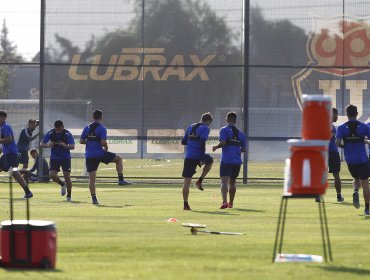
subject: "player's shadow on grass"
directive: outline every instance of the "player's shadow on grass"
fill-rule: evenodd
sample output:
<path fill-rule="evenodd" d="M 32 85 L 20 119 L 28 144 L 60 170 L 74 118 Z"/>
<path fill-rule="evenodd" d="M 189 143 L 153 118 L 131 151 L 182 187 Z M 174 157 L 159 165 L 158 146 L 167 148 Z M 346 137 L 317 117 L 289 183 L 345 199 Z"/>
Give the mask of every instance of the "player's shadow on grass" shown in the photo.
<path fill-rule="evenodd" d="M 369 275 L 370 277 L 370 270 L 368 269 L 357 268 L 349 267 L 339 266 L 327 265 L 329 266 L 325 266 L 319 267 L 322 269 L 331 272 L 339 273 L 337 272 L 347 273 L 351 273 L 361 275 Z"/>
<path fill-rule="evenodd" d="M 340 205 L 349 206 L 353 207 L 353 203 L 347 202 L 340 202 L 342 203 L 336 202 L 326 202 L 324 203 L 329 204 Z"/>
<path fill-rule="evenodd" d="M 238 214 L 232 213 L 225 211 L 205 211 L 193 210 L 190 212 L 198 213 L 207 214 L 222 215 L 240 215 Z"/>
<path fill-rule="evenodd" d="M 20 273 L 19 274 L 19 276 L 23 278 L 24 277 L 30 272 L 45 273 L 63 273 L 64 271 L 60 269 L 51 269 L 33 268 L 18 268 L 4 267 L 0 267 L 0 269 L 3 269 L 8 272 L 12 272 L 12 274 Z"/>
<path fill-rule="evenodd" d="M 121 206 L 109 205 L 99 204 L 94 206 L 97 206 L 95 207 L 102 208 L 123 208 L 128 206 L 132 206 L 131 205 L 127 205 Z"/>
<path fill-rule="evenodd" d="M 266 212 L 262 210 L 250 209 L 235 208 L 234 208 L 233 210 L 235 211 L 246 212 Z"/>

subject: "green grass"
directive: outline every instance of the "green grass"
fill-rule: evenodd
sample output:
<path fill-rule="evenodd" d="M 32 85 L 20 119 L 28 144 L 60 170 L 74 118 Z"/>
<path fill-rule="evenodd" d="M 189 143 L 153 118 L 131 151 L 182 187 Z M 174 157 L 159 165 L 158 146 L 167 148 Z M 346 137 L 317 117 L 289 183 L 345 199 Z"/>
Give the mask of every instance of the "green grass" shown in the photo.
<path fill-rule="evenodd" d="M 124 171 L 125 176 L 135 178 L 143 178 L 147 177 L 154 178 L 158 177 L 165 178 L 181 178 L 183 163 L 183 159 L 123 159 Z M 252 161 L 248 163 L 248 178 L 257 178 L 283 179 L 285 161 L 273 162 L 258 162 Z M 79 176 L 81 175 L 84 168 L 84 159 L 73 158 L 72 161 L 72 175 Z M 115 165 L 107 165 L 101 164 L 98 172 L 98 176 L 109 176 L 116 177 Z M 212 178 L 219 178 L 219 160 L 216 159 L 213 167 L 207 177 Z M 341 177 L 344 179 L 351 179 L 346 163 L 342 163 Z"/>
<path fill-rule="evenodd" d="M 275 279 L 370 279 L 370 264 L 369 259 L 370 241 L 369 230 L 370 222 L 362 214 L 363 208 L 356 210 L 351 204 L 351 191 L 348 185 L 343 191 L 346 202 L 342 204 L 336 203 L 334 190 L 330 188 L 325 198 L 332 244 L 334 262 L 326 264 L 300 264 L 294 263 L 272 264 L 271 261 L 282 186 L 274 185 L 239 185 L 234 209 L 220 210 L 220 195 L 217 185 L 207 186 L 204 192 L 192 189 L 190 195 L 191 212 L 184 212 L 182 208 L 181 185 L 148 185 L 138 184 L 122 188 L 112 184 L 99 184 L 97 192 L 101 205 L 97 207 L 91 204 L 87 184 L 75 184 L 73 192 L 74 203 L 68 205 L 60 195 L 58 185 L 51 183 L 46 184 L 32 184 L 31 188 L 35 195 L 31 200 L 31 219 L 54 220 L 57 224 L 58 240 L 57 267 L 55 271 L 30 270 L 12 270 L 0 269 L 0 279 L 177 279 Z M 322 255 L 321 239 L 317 205 L 312 199 L 306 200 L 289 200 L 286 231 L 283 251 L 290 253 L 306 253 Z M 167 223 L 166 219 L 174 217 L 183 222 L 207 223 L 208 229 L 215 230 L 245 232 L 244 236 L 228 236 L 199 234 L 195 236 L 191 235 L 189 229 L 181 227 L 180 223 Z M 2 183 L 0 201 L 3 220 L 8 218 L 8 210 L 7 184 Z M 24 218 L 24 200 L 15 200 L 15 213 L 17 218 Z M 18 198 L 23 194 L 16 184 L 14 193 Z"/>

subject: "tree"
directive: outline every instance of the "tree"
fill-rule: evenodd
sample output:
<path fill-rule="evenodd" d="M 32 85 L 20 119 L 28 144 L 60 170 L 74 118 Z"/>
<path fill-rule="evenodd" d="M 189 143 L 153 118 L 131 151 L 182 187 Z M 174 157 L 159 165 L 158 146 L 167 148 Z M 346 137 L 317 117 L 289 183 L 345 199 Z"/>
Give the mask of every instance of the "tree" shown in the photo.
<path fill-rule="evenodd" d="M 18 63 L 23 62 L 23 58 L 17 52 L 17 46 L 12 43 L 9 39 L 8 34 L 9 36 L 9 31 L 6 25 L 6 22 L 4 18 L 2 28 L 0 34 L 0 61 L 5 64 L 0 65 L 0 98 L 3 99 L 9 98 L 10 89 L 9 84 L 9 77 L 12 73 L 12 70 L 9 65 L 13 63 Z"/>
<path fill-rule="evenodd" d="M 59 46 L 53 49 L 48 48 L 48 54 L 44 55 L 51 58 L 53 62 L 71 62 L 70 54 L 80 54 L 78 73 L 87 76 L 91 73 L 91 63 L 97 64 L 93 59 L 96 55 L 100 55 L 97 70 L 99 74 L 105 73 L 112 55 L 120 55 L 123 48 L 157 48 L 164 49 L 163 55 L 166 59 L 166 65 L 158 71 L 161 78 L 176 55 L 182 55 L 186 66 L 184 70 L 187 76 L 194 69 L 190 55 L 197 55 L 201 61 L 211 54 L 215 57 L 208 65 L 214 66 L 223 63 L 218 60 L 218 56 L 223 56 L 228 65 L 241 65 L 243 61 L 241 50 L 233 42 L 236 34 L 230 29 L 224 19 L 216 14 L 208 4 L 202 4 L 194 0 L 164 0 L 152 2 L 147 0 L 142 16 L 142 1 L 136 1 L 136 15 L 127 28 L 108 32 L 100 38 L 93 38 L 81 53 L 76 53 L 76 47 L 68 40 L 55 35 Z M 123 125 L 141 127 L 141 107 L 144 106 L 144 112 L 160 127 L 182 127 L 191 119 L 203 112 L 205 104 L 203 100 L 207 100 L 207 108 L 226 107 L 241 107 L 242 73 L 242 67 L 210 67 L 206 69 L 210 81 L 202 81 L 198 75 L 190 81 L 181 81 L 174 75 L 169 75 L 165 81 L 155 81 L 152 74 L 148 74 L 144 81 L 138 78 L 131 81 L 119 81 L 111 79 L 106 81 L 86 80 L 73 81 L 66 77 L 66 67 L 52 67 L 52 71 L 47 71 L 45 82 L 46 94 L 49 98 L 53 96 L 67 98 L 90 99 L 101 108 L 116 112 L 118 118 L 110 120 L 112 126 L 119 127 Z M 130 121 L 122 123 L 123 114 L 129 114 Z M 191 104 L 183 114 L 178 114 L 183 108 L 183 104 Z M 142 42 L 142 22 L 144 22 L 144 42 Z M 63 81 L 63 87 L 56 86 L 56 81 Z M 154 66 L 156 62 L 152 61 L 150 65 Z M 169 119 L 169 115 L 175 116 Z"/>

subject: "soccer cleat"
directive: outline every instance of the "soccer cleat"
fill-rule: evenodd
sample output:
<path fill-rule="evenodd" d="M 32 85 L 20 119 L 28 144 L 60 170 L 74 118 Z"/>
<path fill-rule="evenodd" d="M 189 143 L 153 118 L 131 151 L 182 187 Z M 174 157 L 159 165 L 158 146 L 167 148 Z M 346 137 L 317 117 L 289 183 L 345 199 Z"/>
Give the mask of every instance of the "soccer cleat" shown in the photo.
<path fill-rule="evenodd" d="M 191 211 L 191 209 L 189 205 L 187 204 L 188 205 L 184 205 L 183 210 L 186 210 Z"/>
<path fill-rule="evenodd" d="M 370 214 L 369 210 L 365 210 L 364 212 L 364 216 L 370 216 Z"/>
<path fill-rule="evenodd" d="M 24 199 L 28 199 L 33 197 L 33 196 L 32 192 L 28 192 L 30 193 L 25 194 L 23 198 Z"/>
<path fill-rule="evenodd" d="M 72 201 L 70 196 L 67 196 L 66 199 L 67 202 L 72 202 Z"/>
<path fill-rule="evenodd" d="M 122 186 L 123 185 L 131 185 L 132 183 L 132 182 L 124 180 L 119 180 L 118 183 L 118 185 Z"/>
<path fill-rule="evenodd" d="M 321 198 L 318 194 L 315 198 L 315 202 L 320 203 L 321 202 Z"/>
<path fill-rule="evenodd" d="M 66 193 L 66 185 L 64 182 L 62 186 L 61 187 L 61 191 L 60 189 L 61 196 L 64 196 Z"/>
<path fill-rule="evenodd" d="M 99 204 L 98 200 L 96 199 L 98 198 L 92 198 L 92 204 L 97 205 Z"/>
<path fill-rule="evenodd" d="M 359 196 L 358 192 L 354 192 L 353 195 L 353 204 L 356 209 L 359 209 L 360 207 Z"/>
<path fill-rule="evenodd" d="M 233 204 L 229 203 L 228 202 L 228 207 L 226 207 L 232 209 L 233 208 Z"/>
<path fill-rule="evenodd" d="M 195 182 L 194 185 L 194 186 L 200 190 L 200 191 L 204 191 L 203 185 L 202 182 L 200 182 L 199 180 Z"/>
<path fill-rule="evenodd" d="M 340 203 L 344 202 L 344 197 L 340 195 L 337 195 L 337 202 Z"/>
<path fill-rule="evenodd" d="M 220 209 L 224 209 L 228 208 L 228 204 L 229 203 L 225 202 L 221 204 L 223 205 L 220 206 Z"/>

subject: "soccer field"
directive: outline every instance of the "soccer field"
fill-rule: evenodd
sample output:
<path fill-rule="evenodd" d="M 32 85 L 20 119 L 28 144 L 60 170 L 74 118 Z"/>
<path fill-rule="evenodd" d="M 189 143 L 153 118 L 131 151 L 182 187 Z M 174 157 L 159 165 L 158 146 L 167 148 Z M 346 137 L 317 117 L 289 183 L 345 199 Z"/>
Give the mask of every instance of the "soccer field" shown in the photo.
<path fill-rule="evenodd" d="M 0 269 L 0 279 L 172 279 L 369 279 L 370 275 L 370 263 L 369 259 L 370 241 L 369 228 L 370 220 L 363 216 L 363 207 L 357 211 L 351 204 L 351 188 L 346 186 L 343 192 L 346 201 L 341 205 L 336 202 L 335 193 L 331 187 L 325 197 L 334 262 L 325 264 L 271 263 L 281 191 L 281 187 L 277 185 L 239 185 L 234 209 L 218 210 L 221 202 L 218 185 L 207 186 L 205 191 L 201 192 L 193 188 L 190 194 L 190 204 L 193 211 L 182 211 L 181 185 L 152 185 L 136 184 L 126 187 L 119 187 L 114 184 L 98 184 L 97 195 L 101 203 L 98 207 L 91 204 L 87 184 L 74 184 L 73 203 L 68 203 L 60 196 L 58 185 L 51 183 L 30 185 L 35 196 L 31 200 L 31 218 L 56 221 L 57 226 L 58 242 L 57 265 L 56 270 L 14 270 Z M 292 253 L 305 253 L 322 255 L 321 236 L 319 224 L 318 208 L 314 200 L 306 200 L 289 201 L 283 252 Z M 210 230 L 244 232 L 243 236 L 209 235 L 203 234 L 191 235 L 189 229 L 181 226 L 180 222 L 193 222 L 206 224 Z M 8 219 L 8 185 L 2 182 L 1 189 L 2 220 Z M 24 218 L 25 202 L 18 198 L 15 202 L 15 218 Z M 15 196 L 21 197 L 22 193 L 19 186 L 15 185 Z M 167 223 L 168 218 L 178 218 L 180 223 Z"/>
<path fill-rule="evenodd" d="M 167 178 L 171 179 L 176 178 L 181 178 L 183 166 L 183 159 L 127 159 L 123 158 L 124 175 L 128 178 Z M 256 162 L 250 161 L 248 164 L 248 178 L 255 179 L 283 179 L 285 161 Z M 111 164 L 109 165 L 101 164 L 98 171 L 98 177 L 112 177 L 116 178 L 116 173 L 115 166 Z M 82 176 L 85 162 L 84 159 L 72 158 L 72 176 Z M 209 178 L 219 178 L 219 159 L 216 159 L 210 173 L 206 176 Z M 351 177 L 348 171 L 346 164 L 342 162 L 340 175 L 342 179 L 350 179 Z M 200 175 L 201 170 L 197 167 L 197 175 Z M 243 170 L 241 168 L 240 176 L 241 178 Z M 329 173 L 329 179 L 332 179 L 332 175 Z"/>

